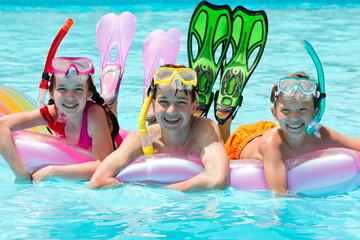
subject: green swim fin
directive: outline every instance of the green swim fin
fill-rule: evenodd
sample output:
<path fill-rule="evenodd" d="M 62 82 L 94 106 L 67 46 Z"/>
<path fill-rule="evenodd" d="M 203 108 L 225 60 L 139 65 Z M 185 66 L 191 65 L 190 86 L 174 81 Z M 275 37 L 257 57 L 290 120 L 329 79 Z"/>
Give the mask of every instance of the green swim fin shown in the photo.
<path fill-rule="evenodd" d="M 213 96 L 212 89 L 217 76 L 220 70 L 220 67 L 224 59 L 230 40 L 232 26 L 231 13 L 231 9 L 228 5 L 216 6 L 204 1 L 202 1 L 194 11 L 190 22 L 188 36 L 188 54 L 189 64 L 197 73 L 199 81 L 199 99 L 198 112 L 202 112 L 196 115 L 206 116 L 211 104 L 213 100 Z"/>
<path fill-rule="evenodd" d="M 215 117 L 220 124 L 224 124 L 230 117 L 235 117 L 237 110 L 241 106 L 242 96 L 242 92 L 249 78 L 259 62 L 265 47 L 267 36 L 268 23 L 266 13 L 263 11 L 251 11 L 241 6 L 237 6 L 232 13 L 232 33 L 230 41 L 229 50 L 232 51 L 232 55 L 229 61 L 224 60 L 221 70 L 222 75 L 221 76 L 219 92 L 216 93 L 215 102 L 216 100 Z M 224 119 L 219 118 L 216 113 L 217 111 L 230 113 L 228 117 Z"/>

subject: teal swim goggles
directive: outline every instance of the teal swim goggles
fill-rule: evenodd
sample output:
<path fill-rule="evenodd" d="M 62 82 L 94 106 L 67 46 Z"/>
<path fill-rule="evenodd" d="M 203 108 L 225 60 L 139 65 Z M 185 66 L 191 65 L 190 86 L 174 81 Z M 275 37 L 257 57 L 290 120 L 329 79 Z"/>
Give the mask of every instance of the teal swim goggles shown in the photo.
<path fill-rule="evenodd" d="M 278 89 L 276 93 L 275 92 L 275 96 L 277 96 L 282 92 L 286 94 L 291 93 L 293 97 L 295 93 L 309 94 L 313 94 L 315 98 L 318 98 L 320 95 L 316 88 L 317 84 L 315 80 L 307 78 L 286 77 L 280 79 L 277 85 Z"/>

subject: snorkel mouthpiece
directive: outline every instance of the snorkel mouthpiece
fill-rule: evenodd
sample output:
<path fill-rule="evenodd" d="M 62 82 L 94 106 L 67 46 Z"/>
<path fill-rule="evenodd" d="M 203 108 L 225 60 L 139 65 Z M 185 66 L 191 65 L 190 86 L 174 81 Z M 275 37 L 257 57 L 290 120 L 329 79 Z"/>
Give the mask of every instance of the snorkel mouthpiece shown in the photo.
<path fill-rule="evenodd" d="M 308 52 L 312 59 L 315 65 L 317 72 L 318 84 L 320 92 L 320 97 L 319 95 L 320 100 L 318 112 L 310 123 L 305 130 L 306 134 L 310 135 L 314 134 L 316 138 L 321 138 L 320 132 L 319 131 L 322 125 L 320 123 L 321 120 L 325 110 L 325 81 L 323 69 L 322 65 L 318 56 L 312 46 L 308 41 L 305 40 L 301 43 L 303 43 L 304 47 Z"/>
<path fill-rule="evenodd" d="M 315 137 L 320 138 L 321 138 L 321 135 L 319 131 L 322 126 L 322 124 L 314 120 L 310 122 L 310 123 L 305 130 L 305 133 L 309 135 L 315 134 L 314 135 Z"/>

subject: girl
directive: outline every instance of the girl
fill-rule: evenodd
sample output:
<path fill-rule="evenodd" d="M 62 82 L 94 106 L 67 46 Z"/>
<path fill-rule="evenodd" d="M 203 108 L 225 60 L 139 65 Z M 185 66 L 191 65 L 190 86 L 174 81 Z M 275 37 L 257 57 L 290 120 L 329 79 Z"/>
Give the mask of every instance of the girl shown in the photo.
<path fill-rule="evenodd" d="M 104 101 L 96 90 L 93 80 L 94 67 L 91 60 L 86 58 L 61 57 L 53 58 L 52 65 L 53 73 L 50 79 L 50 87 L 49 89 L 51 98 L 47 106 L 28 112 L 22 112 L 4 116 L 0 120 L 0 152 L 9 165 L 16 176 L 15 182 L 21 182 L 33 180 L 37 182 L 45 179 L 50 176 L 55 176 L 75 180 L 89 180 L 101 161 L 114 150 L 114 140 L 118 133 L 119 127 L 116 117 L 104 103 Z M 61 138 L 65 138 L 69 142 L 74 143 L 84 147 L 92 148 L 93 157 L 94 161 L 75 165 L 51 165 L 35 171 L 31 176 L 17 153 L 13 137 L 11 132 L 32 127 L 46 124 L 52 133 Z M 94 102 L 90 101 L 91 98 Z"/>

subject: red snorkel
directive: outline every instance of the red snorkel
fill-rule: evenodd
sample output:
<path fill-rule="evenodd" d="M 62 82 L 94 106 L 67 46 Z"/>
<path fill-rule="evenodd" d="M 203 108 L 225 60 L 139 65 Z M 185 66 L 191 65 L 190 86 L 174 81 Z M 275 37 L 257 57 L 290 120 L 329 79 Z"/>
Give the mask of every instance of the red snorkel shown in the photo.
<path fill-rule="evenodd" d="M 52 61 L 54 57 L 58 47 L 60 43 L 67 33 L 70 28 L 74 22 L 72 19 L 68 18 L 65 23 L 56 36 L 53 41 L 48 53 L 44 69 L 42 76 L 42 80 L 39 86 L 39 94 L 38 98 L 37 103 L 39 107 L 43 107 L 45 105 L 44 101 L 47 91 L 49 88 L 49 82 L 50 74 L 52 73 L 51 64 Z"/>

